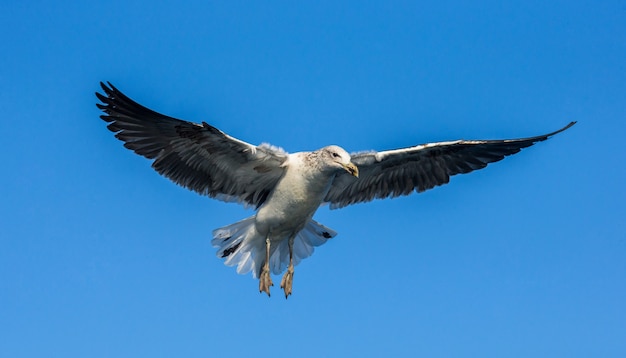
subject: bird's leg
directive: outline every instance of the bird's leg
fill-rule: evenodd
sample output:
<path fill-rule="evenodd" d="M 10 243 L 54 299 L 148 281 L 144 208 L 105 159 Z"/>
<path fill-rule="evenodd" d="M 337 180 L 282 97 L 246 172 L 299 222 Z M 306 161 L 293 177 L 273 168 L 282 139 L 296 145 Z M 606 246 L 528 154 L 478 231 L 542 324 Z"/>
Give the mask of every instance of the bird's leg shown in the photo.
<path fill-rule="evenodd" d="M 259 276 L 260 283 L 259 284 L 259 292 L 266 292 L 269 297 L 270 295 L 270 288 L 273 284 L 270 275 L 269 258 L 270 260 L 270 240 L 269 235 L 266 238 L 266 257 Z"/>
<path fill-rule="evenodd" d="M 293 257 L 293 250 L 294 238 L 290 238 L 288 242 L 289 252 L 289 264 L 287 270 L 284 275 L 281 281 L 281 288 L 285 289 L 284 290 L 285 296 L 286 299 L 292 292 L 292 285 L 294 272 Z"/>

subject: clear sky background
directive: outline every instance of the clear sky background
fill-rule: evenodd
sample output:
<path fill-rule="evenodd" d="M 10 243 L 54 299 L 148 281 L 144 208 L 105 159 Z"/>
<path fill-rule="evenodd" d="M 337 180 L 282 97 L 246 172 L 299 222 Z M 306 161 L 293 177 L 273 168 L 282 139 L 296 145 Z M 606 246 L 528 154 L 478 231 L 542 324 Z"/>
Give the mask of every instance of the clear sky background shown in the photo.
<path fill-rule="evenodd" d="M 338 356 L 511 357 L 626 357 L 626 179 L 624 139 L 626 131 L 626 6 L 623 1 L 440 1 L 436 4 L 416 1 L 303 2 L 283 1 L 162 2 L 156 1 L 6 1 L 0 3 L 0 133 L 3 145 L 0 211 L 0 357 L 305 357 Z M 525 137 L 554 131 L 575 119 L 579 123 L 564 133 L 473 174 L 454 177 L 449 184 L 421 194 L 333 210 L 322 207 L 315 218 L 340 234 L 296 267 L 293 295 L 286 301 L 276 285 L 271 298 L 259 293 L 257 280 L 240 275 L 217 259 L 210 243 L 212 230 L 253 214 L 248 209 L 199 196 L 168 181 L 150 168 L 150 162 L 123 148 L 101 121 L 95 104 L 99 81 L 109 81 L 140 103 L 166 114 L 193 121 L 206 121 L 233 136 L 255 144 L 269 142 L 291 152 L 338 144 L 350 151 L 390 149 L 441 140 Z"/>

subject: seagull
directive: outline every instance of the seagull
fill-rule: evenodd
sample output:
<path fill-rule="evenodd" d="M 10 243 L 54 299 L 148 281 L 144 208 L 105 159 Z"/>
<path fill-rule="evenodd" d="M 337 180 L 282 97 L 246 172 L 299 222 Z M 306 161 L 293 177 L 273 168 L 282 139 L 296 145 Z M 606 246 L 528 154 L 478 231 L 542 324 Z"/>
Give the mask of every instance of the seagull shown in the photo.
<path fill-rule="evenodd" d="M 217 249 L 217 255 L 228 266 L 236 266 L 239 274 L 252 273 L 253 277 L 259 279 L 259 291 L 270 295 L 270 288 L 273 284 L 270 273 L 277 275 L 285 271 L 280 284 L 287 299 L 292 293 L 294 266 L 312 254 L 314 249 L 337 235 L 335 231 L 313 220 L 313 216 L 321 205 L 327 204 L 333 209 L 381 198 L 395 197 L 423 191 L 448 183 L 452 175 L 468 173 L 486 166 L 567 129 L 577 122 L 572 122 L 557 131 L 535 137 L 500 140 L 459 140 L 424 144 L 386 151 L 365 151 L 350 154 L 338 145 L 331 145 L 309 152 L 288 153 L 281 148 L 264 143 L 256 146 L 230 136 L 206 122 L 195 123 L 170 117 L 151 110 L 130 99 L 110 83 L 100 82 L 104 94 L 95 92 L 101 102 L 96 106 L 105 113 L 100 116 L 125 147 L 150 160 L 154 169 L 177 184 L 203 195 L 227 202 L 236 202 L 256 209 L 255 215 L 213 231 L 212 245 Z"/>

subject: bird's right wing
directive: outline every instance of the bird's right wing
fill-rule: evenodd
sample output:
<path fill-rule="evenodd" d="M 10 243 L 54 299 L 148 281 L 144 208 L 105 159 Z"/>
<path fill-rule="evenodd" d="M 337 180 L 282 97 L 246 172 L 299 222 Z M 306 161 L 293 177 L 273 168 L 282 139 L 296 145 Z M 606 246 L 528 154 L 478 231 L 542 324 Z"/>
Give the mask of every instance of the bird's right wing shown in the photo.
<path fill-rule="evenodd" d="M 201 194 L 226 201 L 237 202 L 256 207 L 262 204 L 284 173 L 283 164 L 289 155 L 281 149 L 267 145 L 254 146 L 230 136 L 204 122 L 200 124 L 184 121 L 163 115 L 147 108 L 130 99 L 112 85 L 100 83 L 105 94 L 95 93 L 102 103 L 96 104 L 105 114 L 100 117 L 108 123 L 107 128 L 115 133 L 115 137 L 123 141 L 125 147 L 153 161 L 152 166 L 155 170 L 178 184 Z"/>

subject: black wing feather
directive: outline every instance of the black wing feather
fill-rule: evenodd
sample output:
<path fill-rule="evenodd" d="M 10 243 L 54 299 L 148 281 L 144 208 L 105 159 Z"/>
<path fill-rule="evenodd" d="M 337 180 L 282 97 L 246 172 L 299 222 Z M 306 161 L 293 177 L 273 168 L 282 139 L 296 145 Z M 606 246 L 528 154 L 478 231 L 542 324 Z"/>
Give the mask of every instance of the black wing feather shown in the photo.
<path fill-rule="evenodd" d="M 97 98 L 102 102 L 96 105 L 105 113 L 100 117 L 108 123 L 107 128 L 115 133 L 115 137 L 123 141 L 125 147 L 153 161 L 152 166 L 155 170 L 178 184 L 201 194 L 227 201 L 234 201 L 253 206 L 261 205 L 285 171 L 282 166 L 288 154 L 279 149 L 268 146 L 254 146 L 229 136 L 218 129 L 204 122 L 200 124 L 181 120 L 158 113 L 141 105 L 129 98 L 112 85 L 101 83 L 104 94 L 96 93 Z"/>
<path fill-rule="evenodd" d="M 479 140 L 469 141 L 463 140 L 433 143 L 389 151 L 358 153 L 352 155 L 352 160 L 359 168 L 359 179 L 355 178 L 344 172 L 336 177 L 325 200 L 333 209 L 361 202 L 366 202 L 378 198 L 395 197 L 401 195 L 408 195 L 414 191 L 421 192 L 449 182 L 451 176 L 466 173 L 486 167 L 490 163 L 497 162 L 510 155 L 517 153 L 522 149 L 544 140 L 573 126 L 577 122 L 572 122 L 560 130 L 543 135 L 526 138 L 503 140 Z"/>

